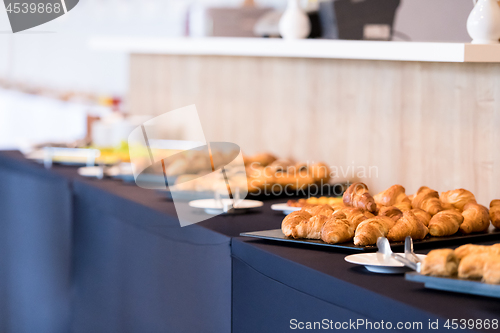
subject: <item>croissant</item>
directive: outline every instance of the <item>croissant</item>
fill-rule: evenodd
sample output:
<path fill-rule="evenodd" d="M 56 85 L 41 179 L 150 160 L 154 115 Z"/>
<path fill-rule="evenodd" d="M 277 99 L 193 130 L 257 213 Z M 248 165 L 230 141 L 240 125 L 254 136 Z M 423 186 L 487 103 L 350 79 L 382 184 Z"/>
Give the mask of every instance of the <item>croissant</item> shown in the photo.
<path fill-rule="evenodd" d="M 346 191 L 343 196 L 343 201 L 346 206 L 349 206 L 366 209 L 370 212 L 376 212 L 376 204 L 372 196 L 369 194 L 367 186 L 363 183 L 358 182 L 352 184 Z"/>
<path fill-rule="evenodd" d="M 394 220 L 394 221 L 398 221 L 403 215 L 403 212 L 399 209 L 393 206 L 388 206 L 390 207 L 383 206 L 380 210 L 378 214 L 378 216 L 386 216 Z"/>
<path fill-rule="evenodd" d="M 432 215 L 436 214 L 442 210 L 441 202 L 439 199 L 439 193 L 429 188 L 424 186 L 420 188 L 414 196 L 412 202 L 412 207 L 421 209 L 428 212 Z"/>
<path fill-rule="evenodd" d="M 470 244 L 466 244 L 459 247 L 455 249 L 455 254 L 459 260 L 463 259 L 465 257 L 470 255 L 477 254 L 487 253 L 493 255 L 500 255 L 500 244 L 496 244 L 492 246 L 487 246 Z"/>
<path fill-rule="evenodd" d="M 453 250 L 449 249 L 437 249 L 429 252 L 422 262 L 421 267 L 421 274 L 425 275 L 442 276 L 448 277 L 452 276 L 456 274 L 458 269 L 458 260 Z"/>
<path fill-rule="evenodd" d="M 465 257 L 460 261 L 458 269 L 458 277 L 466 279 L 481 279 L 483 276 L 483 269 L 486 263 L 491 256 L 489 253 L 482 253 L 480 254 L 471 254 Z"/>
<path fill-rule="evenodd" d="M 296 238 L 317 239 L 321 239 L 321 232 L 324 225 L 330 217 L 323 215 L 318 215 L 311 217 L 308 221 L 304 221 L 300 223 L 296 226 L 296 232 L 293 237 Z"/>
<path fill-rule="evenodd" d="M 374 217 L 375 216 L 371 213 L 365 210 L 360 208 L 350 207 L 346 207 L 339 211 L 341 213 L 345 215 L 347 217 L 345 217 L 349 222 L 354 229 L 355 230 L 361 222 L 370 218 Z"/>
<path fill-rule="evenodd" d="M 251 157 L 249 156 L 244 156 L 244 159 L 245 165 L 250 165 L 254 163 L 259 165 L 266 166 L 274 162 L 277 158 L 273 155 L 269 153 L 261 153 Z"/>
<path fill-rule="evenodd" d="M 406 211 L 403 215 L 395 224 L 389 231 L 387 238 L 391 241 L 397 242 L 402 241 L 407 237 L 405 236 L 410 236 L 414 239 L 419 240 L 424 239 L 427 235 L 429 231 L 427 227 L 410 211 Z"/>
<path fill-rule="evenodd" d="M 394 225 L 394 221 L 390 218 L 383 216 L 377 216 L 372 218 L 371 218 L 364 221 L 359 224 L 355 232 L 354 240 L 354 244 L 360 246 L 364 246 L 369 245 L 376 244 L 378 237 L 386 237 L 389 231 Z"/>
<path fill-rule="evenodd" d="M 327 222 L 323 226 L 321 233 L 321 239 L 325 242 L 330 244 L 334 244 L 348 242 L 353 238 L 355 229 L 352 226 L 347 219 L 329 218 Z"/>
<path fill-rule="evenodd" d="M 307 204 L 301 209 L 307 212 L 313 216 L 318 215 L 330 216 L 334 213 L 334 209 L 330 206 L 325 204 L 326 205 L 315 205 Z"/>
<path fill-rule="evenodd" d="M 304 210 L 299 210 L 301 211 L 296 211 L 286 216 L 282 222 L 282 226 L 281 226 L 283 234 L 288 237 L 298 238 L 296 229 L 299 224 L 307 222 L 313 216 Z"/>
<path fill-rule="evenodd" d="M 411 211 L 427 228 L 432 217 L 430 214 L 423 210 L 416 208 L 411 210 Z"/>
<path fill-rule="evenodd" d="M 476 202 L 474 195 L 470 191 L 463 189 L 458 189 L 449 191 L 445 192 L 442 192 L 439 197 L 442 202 L 446 208 L 451 209 L 451 207 L 455 208 L 461 211 L 463 211 L 465 205 L 471 201 Z"/>
<path fill-rule="evenodd" d="M 397 208 L 403 212 L 408 211 L 412 209 L 412 207 L 410 199 L 407 200 L 409 201 L 403 201 L 399 203 L 392 205 Z"/>
<path fill-rule="evenodd" d="M 315 181 L 316 182 L 320 182 L 324 184 L 328 183 L 330 179 L 330 170 L 328 166 L 326 164 L 322 163 L 316 163 L 309 166 L 308 171 L 310 175 Z"/>
<path fill-rule="evenodd" d="M 500 229 L 500 200 L 493 200 L 490 204 L 490 212 L 489 210 L 490 218 L 492 223 L 495 227 Z"/>
<path fill-rule="evenodd" d="M 483 268 L 483 282 L 487 283 L 488 284 L 500 284 L 500 256 L 496 255 L 488 260 L 485 264 Z"/>
<path fill-rule="evenodd" d="M 447 210 L 438 213 L 432 217 L 429 223 L 429 233 L 433 236 L 447 236 L 455 234 L 458 230 L 463 221 L 463 217 L 458 211 L 454 210 Z"/>
<path fill-rule="evenodd" d="M 465 205 L 462 215 L 464 217 L 464 221 L 460 226 L 460 230 L 465 234 L 469 234 L 475 232 L 480 232 L 484 231 L 488 229 L 490 224 L 490 220 L 489 213 L 487 208 L 472 201 Z"/>
<path fill-rule="evenodd" d="M 410 201 L 407 197 L 405 193 L 405 188 L 400 185 L 394 185 L 382 192 L 374 196 L 374 199 L 377 204 L 384 206 L 392 206 L 399 203 L 406 202 L 410 203 Z"/>

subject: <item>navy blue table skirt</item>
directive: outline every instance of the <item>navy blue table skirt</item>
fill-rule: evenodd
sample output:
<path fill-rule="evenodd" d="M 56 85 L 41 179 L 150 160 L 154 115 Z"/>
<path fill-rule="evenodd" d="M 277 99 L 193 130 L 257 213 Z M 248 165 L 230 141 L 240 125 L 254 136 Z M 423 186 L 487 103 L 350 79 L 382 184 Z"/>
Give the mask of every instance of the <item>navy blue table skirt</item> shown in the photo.
<path fill-rule="evenodd" d="M 232 216 L 219 216 L 195 225 L 180 229 L 173 204 L 157 193 L 113 180 L 93 180 L 77 176 L 76 168 L 55 166 L 48 171 L 38 164 L 25 160 L 19 152 L 0 152 L 0 332 L 107 332 L 253 332 L 293 332 L 293 322 L 312 322 L 326 319 L 339 322 L 362 320 L 368 321 L 417 322 L 439 321 L 442 325 L 446 319 L 500 319 L 500 300 L 424 289 L 421 284 L 405 281 L 401 275 L 377 275 L 344 262 L 345 254 L 331 250 L 273 243 L 237 237 L 242 232 L 279 228 L 284 216 L 270 210 L 271 201 L 266 202 L 263 208 L 251 214 Z"/>

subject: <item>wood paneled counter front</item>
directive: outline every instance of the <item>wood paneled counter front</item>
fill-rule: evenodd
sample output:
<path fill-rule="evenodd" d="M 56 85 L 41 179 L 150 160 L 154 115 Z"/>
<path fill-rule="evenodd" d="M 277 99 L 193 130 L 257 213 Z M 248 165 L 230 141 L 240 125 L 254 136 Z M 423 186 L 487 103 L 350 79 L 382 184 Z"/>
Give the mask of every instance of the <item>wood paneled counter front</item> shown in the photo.
<path fill-rule="evenodd" d="M 359 178 L 377 193 L 395 182 L 404 185 L 410 194 L 424 184 L 441 192 L 462 187 L 476 193 L 479 203 L 486 204 L 492 199 L 500 197 L 500 131 L 500 46 L 440 43 L 365 42 L 313 40 L 286 42 L 281 40 L 241 39 L 128 39 L 96 38 L 91 41 L 91 46 L 130 52 L 130 111 L 135 114 L 156 115 L 187 105 L 196 104 L 203 124 L 207 140 L 238 143 L 246 153 L 268 150 L 280 156 L 288 156 L 303 160 L 328 162 L 339 179 Z"/>

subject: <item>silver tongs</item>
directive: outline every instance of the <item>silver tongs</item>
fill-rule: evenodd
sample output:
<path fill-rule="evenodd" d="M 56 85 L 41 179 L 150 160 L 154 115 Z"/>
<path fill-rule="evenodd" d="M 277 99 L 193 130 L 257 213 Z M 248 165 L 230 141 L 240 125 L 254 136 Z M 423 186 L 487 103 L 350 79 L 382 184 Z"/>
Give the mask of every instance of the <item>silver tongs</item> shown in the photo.
<path fill-rule="evenodd" d="M 412 246 L 412 242 L 411 243 L 405 240 L 405 257 L 395 253 L 393 253 L 388 240 L 384 237 L 379 237 L 377 241 L 378 253 L 382 254 L 386 259 L 391 258 L 391 257 L 398 261 L 402 263 L 407 267 L 411 268 L 417 272 L 420 272 L 421 266 L 421 262 L 411 250 Z M 415 256 L 413 257 L 419 261 L 417 262 L 413 261 L 412 259 L 408 259 L 407 256 Z M 406 248 L 407 243 L 411 245 L 409 245 L 410 253 L 407 253 Z"/>

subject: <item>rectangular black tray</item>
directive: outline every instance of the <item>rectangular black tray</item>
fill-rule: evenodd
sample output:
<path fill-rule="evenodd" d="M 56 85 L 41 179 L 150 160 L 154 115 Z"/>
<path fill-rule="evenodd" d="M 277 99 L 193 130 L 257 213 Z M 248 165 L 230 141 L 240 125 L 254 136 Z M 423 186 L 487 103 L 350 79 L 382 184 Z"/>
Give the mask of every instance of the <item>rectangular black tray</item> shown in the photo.
<path fill-rule="evenodd" d="M 452 278 L 427 276 L 414 272 L 405 274 L 405 279 L 411 281 L 424 283 L 426 288 L 469 294 L 492 297 L 496 298 L 500 298 L 500 285 L 492 285 L 483 283 L 479 281 L 465 280 L 457 278 Z"/>
<path fill-rule="evenodd" d="M 476 242 L 483 242 L 495 240 L 500 240 L 500 230 L 490 225 L 490 228 L 485 232 L 466 235 L 457 234 L 455 235 L 444 237 L 428 237 L 423 240 L 414 240 L 414 249 L 439 248 L 456 245 L 461 245 Z M 285 236 L 280 229 L 269 230 L 243 233 L 239 234 L 243 236 L 282 242 L 289 242 L 301 244 L 322 246 L 327 247 L 336 248 L 359 252 L 359 251 L 372 252 L 377 251 L 376 245 L 370 246 L 356 246 L 352 241 L 350 242 L 338 244 L 329 244 L 320 240 L 298 239 L 290 238 Z M 391 247 L 393 251 L 404 251 L 404 242 L 391 242 Z"/>

